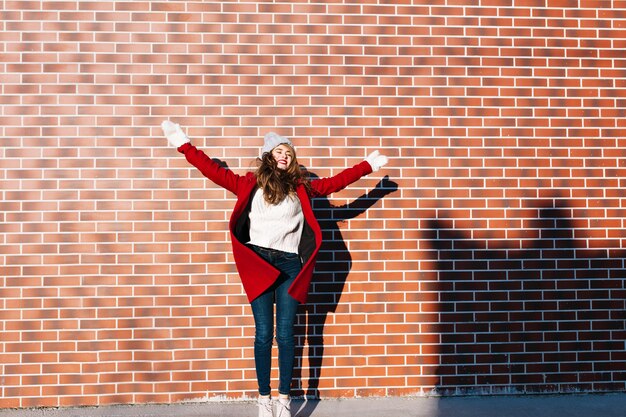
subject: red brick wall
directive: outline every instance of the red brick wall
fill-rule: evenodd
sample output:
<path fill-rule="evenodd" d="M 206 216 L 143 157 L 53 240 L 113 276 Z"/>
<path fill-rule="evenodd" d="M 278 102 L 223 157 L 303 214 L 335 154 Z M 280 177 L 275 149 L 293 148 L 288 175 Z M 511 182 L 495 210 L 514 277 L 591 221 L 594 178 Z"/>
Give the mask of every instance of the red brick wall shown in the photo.
<path fill-rule="evenodd" d="M 315 204 L 326 236 L 310 303 L 301 310 L 295 392 L 327 397 L 441 394 L 612 391 L 625 389 L 625 198 L 626 0 L 440 0 L 292 2 L 102 1 L 18 1 L 0 0 L 0 158 L 0 407 L 58 406 L 181 401 L 211 398 L 240 399 L 255 395 L 251 314 L 232 261 L 226 228 L 233 197 L 201 177 L 162 137 L 159 122 L 168 117 L 186 126 L 195 143 L 239 173 L 251 168 L 265 132 L 275 130 L 294 139 L 302 163 L 317 176 L 333 175 L 377 149 L 390 156 L 389 168 Z"/>

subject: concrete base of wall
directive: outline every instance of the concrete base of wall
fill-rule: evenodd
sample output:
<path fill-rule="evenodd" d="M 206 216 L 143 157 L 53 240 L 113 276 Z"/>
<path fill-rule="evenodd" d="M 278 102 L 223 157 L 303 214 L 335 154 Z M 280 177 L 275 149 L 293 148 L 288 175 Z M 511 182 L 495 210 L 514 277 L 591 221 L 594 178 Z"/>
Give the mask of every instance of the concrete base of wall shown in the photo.
<path fill-rule="evenodd" d="M 563 417 L 587 417 L 591 416 L 614 417 L 623 417 L 626 406 L 626 394 L 621 394 L 495 396 L 467 397 L 374 398 L 311 401 L 293 400 L 292 415 L 296 417 L 389 417 L 393 416 L 416 417 Z M 196 417 L 243 417 L 256 415 L 256 406 L 254 402 L 215 402 L 162 405 L 114 406 L 86 408 L 0 410 L 0 417 Z"/>

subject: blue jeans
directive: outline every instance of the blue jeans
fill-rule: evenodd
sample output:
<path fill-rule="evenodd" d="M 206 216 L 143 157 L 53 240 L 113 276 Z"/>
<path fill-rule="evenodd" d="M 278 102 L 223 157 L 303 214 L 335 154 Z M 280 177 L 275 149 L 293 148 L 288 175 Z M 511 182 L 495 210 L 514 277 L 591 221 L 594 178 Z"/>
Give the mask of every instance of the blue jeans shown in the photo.
<path fill-rule="evenodd" d="M 302 268 L 301 262 L 297 254 L 268 249 L 250 245 L 256 253 L 279 270 L 281 274 L 272 287 L 252 301 L 251 305 L 255 323 L 255 334 L 254 349 L 256 372 L 260 395 L 269 395 L 271 391 L 270 383 L 272 342 L 274 330 L 274 301 L 276 305 L 276 339 L 278 346 L 279 382 L 278 392 L 287 396 L 290 392 L 294 363 L 295 350 L 294 329 L 298 306 L 299 302 L 287 293 L 289 288 Z"/>

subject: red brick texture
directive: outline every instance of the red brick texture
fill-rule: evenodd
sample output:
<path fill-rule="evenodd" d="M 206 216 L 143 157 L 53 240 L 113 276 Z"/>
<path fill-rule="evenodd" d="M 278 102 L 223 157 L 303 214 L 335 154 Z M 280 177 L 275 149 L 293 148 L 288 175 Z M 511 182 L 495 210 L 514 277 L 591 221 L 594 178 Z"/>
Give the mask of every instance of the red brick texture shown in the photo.
<path fill-rule="evenodd" d="M 2 0 L 0 6 L 0 407 L 68 406 L 251 398 L 255 393 L 251 313 L 233 263 L 226 225 L 235 198 L 199 175 L 164 139 L 158 124 L 168 117 L 186 127 L 195 144 L 239 174 L 252 168 L 264 134 L 272 129 L 295 140 L 301 163 L 319 178 L 334 174 L 377 149 L 391 158 L 387 168 L 315 204 L 326 238 L 308 304 L 300 309 L 294 395 L 329 397 L 623 391 L 626 387 L 625 321 L 626 187 L 626 0 L 360 0 L 251 2 Z"/>

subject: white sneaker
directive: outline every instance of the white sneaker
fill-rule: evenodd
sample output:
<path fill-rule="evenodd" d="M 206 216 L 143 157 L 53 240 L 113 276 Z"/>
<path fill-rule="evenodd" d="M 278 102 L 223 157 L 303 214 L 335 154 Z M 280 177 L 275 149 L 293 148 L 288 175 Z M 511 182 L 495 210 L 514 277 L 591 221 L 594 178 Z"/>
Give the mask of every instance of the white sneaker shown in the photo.
<path fill-rule="evenodd" d="M 260 417 L 274 417 L 272 402 L 270 398 L 268 397 L 259 397 L 258 402 L 258 408 L 259 412 L 258 415 Z"/>
<path fill-rule="evenodd" d="M 276 402 L 276 417 L 291 417 L 291 401 L 288 397 L 288 399 L 279 398 Z"/>

